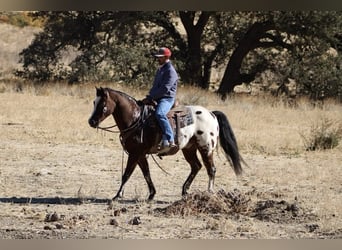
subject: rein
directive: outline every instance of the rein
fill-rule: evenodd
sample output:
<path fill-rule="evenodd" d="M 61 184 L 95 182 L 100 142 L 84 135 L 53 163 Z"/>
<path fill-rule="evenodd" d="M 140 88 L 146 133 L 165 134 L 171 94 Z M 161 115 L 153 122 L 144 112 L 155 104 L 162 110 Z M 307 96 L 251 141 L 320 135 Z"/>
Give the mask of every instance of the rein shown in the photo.
<path fill-rule="evenodd" d="M 99 129 L 103 130 L 107 132 L 116 133 L 120 133 L 120 131 L 115 131 L 110 129 L 118 126 L 116 125 L 112 125 L 114 126 L 103 127 L 99 127 L 98 125 L 97 129 Z"/>
<path fill-rule="evenodd" d="M 118 126 L 116 125 L 114 125 L 106 127 L 102 127 L 98 126 L 97 129 L 100 129 L 108 132 L 115 133 L 125 133 L 137 127 L 138 126 L 141 119 L 141 115 L 138 120 L 131 126 L 125 129 L 120 131 L 121 130 L 112 130 L 110 129 Z"/>

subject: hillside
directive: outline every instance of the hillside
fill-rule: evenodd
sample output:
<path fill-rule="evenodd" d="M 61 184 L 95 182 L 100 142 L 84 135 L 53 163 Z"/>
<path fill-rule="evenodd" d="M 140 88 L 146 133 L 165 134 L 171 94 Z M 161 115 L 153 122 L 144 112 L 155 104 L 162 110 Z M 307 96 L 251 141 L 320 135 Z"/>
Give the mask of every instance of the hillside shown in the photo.
<path fill-rule="evenodd" d="M 23 49 L 29 45 L 34 37 L 34 34 L 40 31 L 40 28 L 27 26 L 23 28 L 17 27 L 0 21 L 0 59 L 1 57 L 0 64 L 0 78 L 1 80 L 10 78 L 12 76 L 13 70 L 20 67 L 19 60 L 19 54 Z"/>

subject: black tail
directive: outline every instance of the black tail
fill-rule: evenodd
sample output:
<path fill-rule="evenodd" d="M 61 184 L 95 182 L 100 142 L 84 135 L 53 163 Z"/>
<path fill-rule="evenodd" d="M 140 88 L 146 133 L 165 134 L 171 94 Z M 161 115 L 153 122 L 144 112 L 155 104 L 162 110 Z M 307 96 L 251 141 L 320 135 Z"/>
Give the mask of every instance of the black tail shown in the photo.
<path fill-rule="evenodd" d="M 217 118 L 219 125 L 219 134 L 221 147 L 222 147 L 225 153 L 226 158 L 232 163 L 235 174 L 238 175 L 242 174 L 242 169 L 240 160 L 242 160 L 243 161 L 239 153 L 237 142 L 234 134 L 227 117 L 226 116 L 223 112 L 219 111 L 213 111 L 213 113 Z"/>

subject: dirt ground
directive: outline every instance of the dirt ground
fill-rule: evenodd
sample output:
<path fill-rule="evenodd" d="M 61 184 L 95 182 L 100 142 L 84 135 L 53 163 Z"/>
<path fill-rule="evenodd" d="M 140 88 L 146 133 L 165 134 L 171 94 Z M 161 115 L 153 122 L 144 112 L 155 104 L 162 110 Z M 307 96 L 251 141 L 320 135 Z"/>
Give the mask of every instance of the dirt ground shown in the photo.
<path fill-rule="evenodd" d="M 134 172 L 125 189 L 124 198 L 112 204 L 108 203 L 119 187 L 123 164 L 127 158 L 120 146 L 117 134 L 106 133 L 90 128 L 86 122 L 92 110 L 91 97 L 5 92 L 0 94 L 0 238 L 5 239 L 73 239 L 96 238 L 133 239 L 229 239 L 233 238 L 252 239 L 342 238 L 342 198 L 341 165 L 342 161 L 341 146 L 331 150 L 309 152 L 301 150 L 278 153 L 256 150 L 258 142 L 250 143 L 246 134 L 253 134 L 252 127 L 258 126 L 257 120 L 248 123 L 237 119 L 238 110 L 231 114 L 233 127 L 241 144 L 241 153 L 250 167 L 244 167 L 244 175 L 240 178 L 236 177 L 220 150 L 216 155 L 217 175 L 215 184 L 216 194 L 206 193 L 208 182 L 206 171 L 202 169 L 193 184 L 187 197 L 181 197 L 181 188 L 190 170 L 181 153 L 174 156 L 156 160 L 168 174 L 161 170 L 150 156 L 151 175 L 157 190 L 154 202 L 144 202 L 148 195 L 148 190 L 139 168 Z M 285 126 L 274 121 L 261 133 L 269 133 L 274 126 Z"/>

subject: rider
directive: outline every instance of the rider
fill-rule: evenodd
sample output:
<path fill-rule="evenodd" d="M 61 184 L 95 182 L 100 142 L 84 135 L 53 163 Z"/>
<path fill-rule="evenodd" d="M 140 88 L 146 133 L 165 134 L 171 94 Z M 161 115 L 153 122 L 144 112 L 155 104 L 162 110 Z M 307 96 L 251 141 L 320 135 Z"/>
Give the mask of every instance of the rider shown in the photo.
<path fill-rule="evenodd" d="M 172 147 L 176 147 L 174 140 L 173 132 L 167 117 L 167 113 L 169 112 L 175 101 L 176 92 L 177 90 L 178 76 L 176 71 L 170 60 L 171 53 L 170 49 L 165 47 L 161 47 L 153 56 L 157 59 L 159 66 L 154 79 L 153 85 L 149 92 L 149 93 L 143 101 L 144 104 L 149 103 L 153 101 L 157 103 L 155 112 L 156 118 L 161 128 L 162 132 L 162 138 L 161 149 L 164 149 Z"/>

